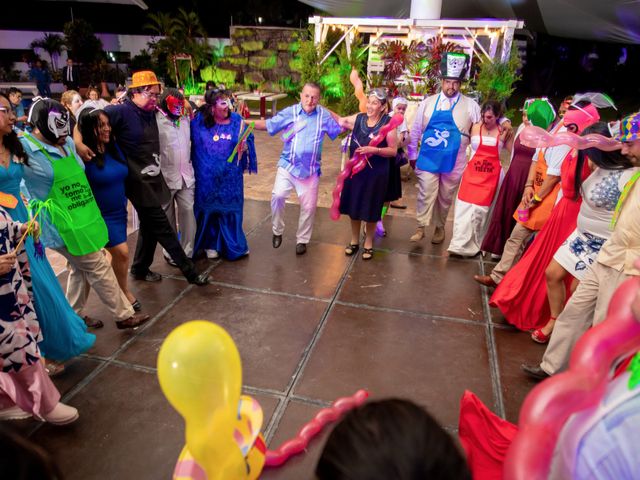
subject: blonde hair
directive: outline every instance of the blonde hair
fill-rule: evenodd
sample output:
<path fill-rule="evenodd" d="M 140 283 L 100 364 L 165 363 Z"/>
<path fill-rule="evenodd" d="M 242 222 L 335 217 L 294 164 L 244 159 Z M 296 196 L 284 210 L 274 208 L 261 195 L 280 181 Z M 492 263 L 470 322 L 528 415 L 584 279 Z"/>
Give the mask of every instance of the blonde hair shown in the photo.
<path fill-rule="evenodd" d="M 67 90 L 62 94 L 61 98 L 61 102 L 63 106 L 68 109 L 70 108 L 68 108 L 71 104 L 75 95 L 80 95 L 78 91 L 72 90 Z"/>

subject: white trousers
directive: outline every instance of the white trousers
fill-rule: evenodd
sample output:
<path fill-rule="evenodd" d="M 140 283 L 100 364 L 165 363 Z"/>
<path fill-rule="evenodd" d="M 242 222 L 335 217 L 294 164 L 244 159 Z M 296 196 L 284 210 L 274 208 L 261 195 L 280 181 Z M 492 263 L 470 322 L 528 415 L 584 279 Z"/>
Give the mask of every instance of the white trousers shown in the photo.
<path fill-rule="evenodd" d="M 433 224 L 437 227 L 444 228 L 450 207 L 453 201 L 463 173 L 467 163 L 466 146 L 460 148 L 453 170 L 449 173 L 436 174 L 424 171 L 416 168 L 415 172 L 418 180 L 418 187 L 416 211 L 417 219 L 419 227 L 425 227 Z"/>
<path fill-rule="evenodd" d="M 310 240 L 312 234 L 313 226 L 317 203 L 319 180 L 319 176 L 315 174 L 303 180 L 292 175 L 280 166 L 277 171 L 276 177 L 272 193 L 271 205 L 272 215 L 272 230 L 274 235 L 282 235 L 285 227 L 284 218 L 285 203 L 291 192 L 295 189 L 297 195 L 300 203 L 300 213 L 297 234 L 297 243 L 307 244 Z"/>
<path fill-rule="evenodd" d="M 191 258 L 193 254 L 194 243 L 196 232 L 196 222 L 193 209 L 194 205 L 194 200 L 195 186 L 187 188 L 183 182 L 183 188 L 178 190 L 170 190 L 171 194 L 171 200 L 166 204 L 162 205 L 170 224 L 179 235 L 180 244 L 187 257 Z M 163 248 L 163 255 L 168 258 L 171 256 Z"/>

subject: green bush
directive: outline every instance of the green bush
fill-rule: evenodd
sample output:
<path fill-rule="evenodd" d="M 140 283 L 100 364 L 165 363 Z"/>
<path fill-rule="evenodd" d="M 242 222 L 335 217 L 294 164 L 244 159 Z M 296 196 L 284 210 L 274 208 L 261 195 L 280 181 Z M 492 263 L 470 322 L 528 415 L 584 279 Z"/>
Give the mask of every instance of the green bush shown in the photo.
<path fill-rule="evenodd" d="M 521 77 L 518 73 L 522 65 L 518 53 L 514 42 L 509 59 L 505 63 L 495 60 L 493 63 L 488 60 L 481 64 L 476 81 L 475 90 L 479 92 L 481 101 L 495 100 L 501 102 L 506 101 L 511 95 L 515 89 L 514 85 Z"/>
<path fill-rule="evenodd" d="M 200 70 L 200 74 L 201 78 L 204 82 L 211 81 L 217 84 L 221 83 L 228 86 L 234 84 L 236 80 L 237 73 L 234 71 L 216 67 L 217 66 L 209 66 Z"/>

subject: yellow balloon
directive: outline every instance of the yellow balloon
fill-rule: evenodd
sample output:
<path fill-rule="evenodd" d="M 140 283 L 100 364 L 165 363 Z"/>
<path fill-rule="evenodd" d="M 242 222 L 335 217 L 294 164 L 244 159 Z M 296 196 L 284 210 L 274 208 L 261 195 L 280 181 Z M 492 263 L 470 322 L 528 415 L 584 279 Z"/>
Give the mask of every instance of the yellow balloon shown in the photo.
<path fill-rule="evenodd" d="M 206 471 L 208 480 L 231 480 L 242 479 L 246 473 L 245 461 L 233 437 L 242 383 L 241 362 L 237 347 L 227 332 L 216 324 L 201 319 L 183 324 L 170 333 L 163 343 L 158 356 L 157 368 L 160 385 L 167 399 L 186 421 L 186 446 L 201 467 Z"/>

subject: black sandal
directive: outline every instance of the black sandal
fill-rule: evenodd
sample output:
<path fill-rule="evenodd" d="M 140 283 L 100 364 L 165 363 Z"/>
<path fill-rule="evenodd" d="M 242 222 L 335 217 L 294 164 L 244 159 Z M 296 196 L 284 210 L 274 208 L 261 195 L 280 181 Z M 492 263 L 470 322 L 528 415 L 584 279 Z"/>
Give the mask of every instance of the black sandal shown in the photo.
<path fill-rule="evenodd" d="M 363 248 L 362 259 L 365 260 L 371 260 L 373 257 L 373 252 L 374 252 L 373 248 Z"/>
<path fill-rule="evenodd" d="M 345 249 L 345 255 L 347 256 L 351 256 L 358 252 L 359 248 L 359 244 L 349 244 Z"/>

